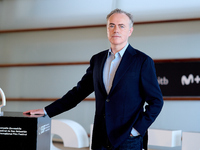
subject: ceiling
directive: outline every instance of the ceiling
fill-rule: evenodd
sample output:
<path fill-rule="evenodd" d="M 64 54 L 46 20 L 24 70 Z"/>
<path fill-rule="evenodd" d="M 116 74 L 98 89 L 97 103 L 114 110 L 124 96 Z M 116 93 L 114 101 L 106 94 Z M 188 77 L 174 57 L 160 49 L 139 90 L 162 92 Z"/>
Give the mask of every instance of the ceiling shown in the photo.
<path fill-rule="evenodd" d="M 37 28 L 52 27 L 82 26 L 87 25 L 97 25 L 106 23 L 106 15 L 112 10 L 116 8 L 122 9 L 133 14 L 135 22 L 153 21 L 164 20 L 182 19 L 193 18 L 200 18 L 200 0 L 0 0 L 0 30 L 17 29 Z"/>

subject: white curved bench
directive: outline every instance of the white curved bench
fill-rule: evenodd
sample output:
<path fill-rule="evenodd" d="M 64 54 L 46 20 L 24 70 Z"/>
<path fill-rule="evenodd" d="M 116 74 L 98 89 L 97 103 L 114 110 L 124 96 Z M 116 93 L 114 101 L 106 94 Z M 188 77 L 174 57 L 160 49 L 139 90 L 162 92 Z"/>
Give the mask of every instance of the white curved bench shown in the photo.
<path fill-rule="evenodd" d="M 70 147 L 77 148 L 88 147 L 89 145 L 89 139 L 87 134 L 85 130 L 81 125 L 74 121 L 66 119 L 52 119 L 51 126 L 51 142 L 52 140 L 52 138 L 55 134 L 61 137 L 63 141 L 64 147 Z M 51 143 L 51 150 L 60 150 L 54 146 L 53 143 Z"/>

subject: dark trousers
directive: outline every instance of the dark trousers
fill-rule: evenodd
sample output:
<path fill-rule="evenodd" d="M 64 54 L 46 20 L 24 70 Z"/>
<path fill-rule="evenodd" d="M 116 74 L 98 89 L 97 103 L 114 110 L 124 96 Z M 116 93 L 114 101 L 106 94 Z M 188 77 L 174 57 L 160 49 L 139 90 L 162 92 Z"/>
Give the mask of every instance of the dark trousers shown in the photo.
<path fill-rule="evenodd" d="M 148 150 L 148 132 L 147 130 L 143 138 L 143 148 L 144 150 Z"/>
<path fill-rule="evenodd" d="M 117 148 L 112 147 L 108 142 L 108 145 L 106 146 L 102 146 L 101 148 L 95 149 L 93 150 L 143 150 L 141 149 L 147 150 L 148 144 L 148 133 L 147 131 L 144 137 L 140 136 L 136 136 L 136 137 L 131 136 Z"/>

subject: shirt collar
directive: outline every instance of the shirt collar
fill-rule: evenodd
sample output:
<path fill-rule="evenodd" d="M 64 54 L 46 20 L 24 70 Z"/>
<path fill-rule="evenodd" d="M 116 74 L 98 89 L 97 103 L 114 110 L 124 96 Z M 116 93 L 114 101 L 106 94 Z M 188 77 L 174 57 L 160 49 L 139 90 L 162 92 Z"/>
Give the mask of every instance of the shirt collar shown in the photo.
<path fill-rule="evenodd" d="M 129 44 L 128 42 L 125 47 L 114 55 L 120 55 L 122 57 L 124 55 L 125 51 L 127 48 Z M 110 56 L 111 52 L 112 54 L 111 47 L 108 52 L 108 56 Z"/>

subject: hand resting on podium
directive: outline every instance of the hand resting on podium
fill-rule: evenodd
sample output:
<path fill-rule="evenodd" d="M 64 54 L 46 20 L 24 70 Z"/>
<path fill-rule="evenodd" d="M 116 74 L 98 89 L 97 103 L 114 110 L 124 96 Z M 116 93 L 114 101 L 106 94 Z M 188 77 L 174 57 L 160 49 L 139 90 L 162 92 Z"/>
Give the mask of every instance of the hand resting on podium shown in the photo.
<path fill-rule="evenodd" d="M 23 114 L 32 115 L 45 115 L 45 113 L 43 109 L 33 109 L 35 110 L 30 110 L 23 112 Z"/>

